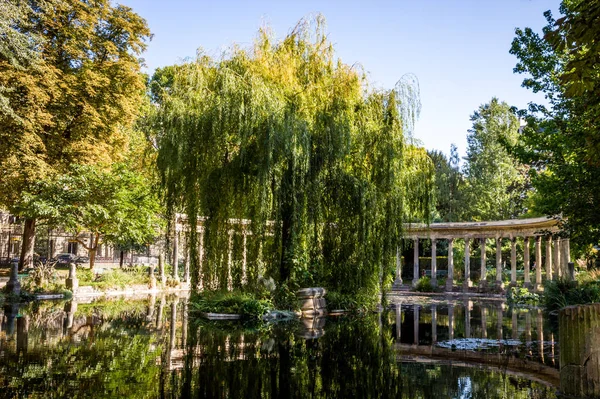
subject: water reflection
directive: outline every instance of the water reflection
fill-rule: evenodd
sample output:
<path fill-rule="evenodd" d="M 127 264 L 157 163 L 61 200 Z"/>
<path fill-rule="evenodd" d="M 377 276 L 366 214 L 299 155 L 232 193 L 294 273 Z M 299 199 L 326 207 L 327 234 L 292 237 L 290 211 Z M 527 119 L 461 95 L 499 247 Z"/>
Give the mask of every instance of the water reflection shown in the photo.
<path fill-rule="evenodd" d="M 116 300 L 101 305 L 93 303 L 40 303 L 23 308 L 7 307 L 3 308 L 0 338 L 0 391 L 4 397 L 63 397 L 140 398 L 173 397 L 216 398 L 392 397 L 399 398 L 555 397 L 557 348 L 552 330 L 539 311 L 511 311 L 500 304 L 471 302 L 422 304 L 404 303 L 394 311 L 360 317 L 318 318 L 284 324 L 261 326 L 202 321 L 188 314 L 187 298 L 151 296 L 142 301 Z"/>

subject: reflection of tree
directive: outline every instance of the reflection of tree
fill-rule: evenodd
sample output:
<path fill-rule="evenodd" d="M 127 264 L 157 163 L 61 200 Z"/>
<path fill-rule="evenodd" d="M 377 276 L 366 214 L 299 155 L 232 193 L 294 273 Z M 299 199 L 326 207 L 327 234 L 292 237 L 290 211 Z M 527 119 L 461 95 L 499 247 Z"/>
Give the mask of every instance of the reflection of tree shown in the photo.
<path fill-rule="evenodd" d="M 318 340 L 299 339 L 290 328 L 274 328 L 264 332 L 233 330 L 225 331 L 197 325 L 190 330 L 190 340 L 183 373 L 173 375 L 172 385 L 166 386 L 163 394 L 172 396 L 216 398 L 235 397 L 252 398 L 303 397 L 351 398 L 431 398 L 438 397 L 461 398 L 503 398 L 554 397 L 554 389 L 540 384 L 507 376 L 500 372 L 483 369 L 419 363 L 397 363 L 388 317 L 372 316 L 328 322 L 325 334 Z"/>
<path fill-rule="evenodd" d="M 10 353 L 0 359 L 0 389 L 5 397 L 25 397 L 36 398 L 57 397 L 80 398 L 143 398 L 156 396 L 159 367 L 157 360 L 157 341 L 146 329 L 140 327 L 141 322 L 137 317 L 126 320 L 117 318 L 112 321 L 96 327 L 93 340 L 86 340 L 78 343 L 63 339 L 53 346 L 47 346 L 38 341 L 31 345 L 27 354 L 19 356 Z"/>

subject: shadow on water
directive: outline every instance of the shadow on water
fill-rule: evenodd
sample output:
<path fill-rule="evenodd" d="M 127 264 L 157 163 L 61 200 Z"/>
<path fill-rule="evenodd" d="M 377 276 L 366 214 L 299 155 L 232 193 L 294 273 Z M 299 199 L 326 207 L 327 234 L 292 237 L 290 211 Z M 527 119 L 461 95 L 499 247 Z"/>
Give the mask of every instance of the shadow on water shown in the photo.
<path fill-rule="evenodd" d="M 463 303 L 427 305 L 405 304 L 392 311 L 358 317 L 342 317 L 264 325 L 202 321 L 187 313 L 187 298 L 149 297 L 146 301 L 116 300 L 104 303 L 42 303 L 23 308 L 4 308 L 0 336 L 0 397 L 41 397 L 148 398 L 162 397 L 219 398 L 387 398 L 445 398 L 556 397 L 558 374 L 556 333 L 550 331 L 541 313 L 536 310 L 514 312 L 496 304 Z"/>

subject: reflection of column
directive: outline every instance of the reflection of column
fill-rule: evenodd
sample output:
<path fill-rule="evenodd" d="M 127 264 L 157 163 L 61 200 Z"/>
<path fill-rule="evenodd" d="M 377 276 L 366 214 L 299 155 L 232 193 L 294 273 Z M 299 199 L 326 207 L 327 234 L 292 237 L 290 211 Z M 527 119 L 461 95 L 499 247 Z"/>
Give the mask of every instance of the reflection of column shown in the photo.
<path fill-rule="evenodd" d="M 525 288 L 529 288 L 531 287 L 530 276 L 530 238 L 528 237 L 524 237 L 524 286 Z"/>
<path fill-rule="evenodd" d="M 543 339 L 544 341 L 543 330 L 543 317 L 541 309 L 538 309 L 537 314 L 537 333 L 538 343 L 539 341 L 538 347 L 540 358 L 542 363 L 544 363 L 544 344 Z"/>
<path fill-rule="evenodd" d="M 413 308 L 413 312 L 414 332 L 413 330 L 414 336 L 414 344 L 417 345 L 419 344 L 419 305 L 414 305 Z"/>
<path fill-rule="evenodd" d="M 396 307 L 396 339 L 399 344 L 401 341 L 401 332 L 402 314 L 402 310 L 401 303 L 398 303 Z"/>
<path fill-rule="evenodd" d="M 554 269 L 557 279 L 560 279 L 562 276 L 562 271 L 560 267 L 561 257 L 561 253 L 560 249 L 561 245 L 561 239 L 558 237 L 554 239 L 554 246 L 553 248 L 554 252 L 553 257 Z"/>
<path fill-rule="evenodd" d="M 151 323 L 153 321 L 154 317 L 154 312 L 156 304 L 156 295 L 157 294 L 153 293 L 148 296 L 148 306 L 146 315 L 146 319 Z"/>
<path fill-rule="evenodd" d="M 546 268 L 546 279 L 550 281 L 554 280 L 553 279 L 552 258 L 552 238 L 553 237 L 550 236 L 546 237 L 546 260 L 545 264 Z"/>
<path fill-rule="evenodd" d="M 203 275 L 204 253 L 204 228 L 200 226 L 200 231 L 198 243 L 199 248 L 198 249 L 198 253 L 199 261 L 197 273 L 198 273 L 198 285 L 197 290 L 203 290 L 204 286 Z"/>
<path fill-rule="evenodd" d="M 77 311 L 78 303 L 73 301 L 68 301 L 70 302 L 65 303 L 64 310 L 66 314 L 65 329 L 63 332 L 64 335 L 68 334 L 72 330 L 74 322 L 74 316 Z"/>
<path fill-rule="evenodd" d="M 480 241 L 481 258 L 480 271 L 480 286 L 482 286 L 486 284 L 487 269 L 486 266 L 486 238 L 481 238 Z"/>
<path fill-rule="evenodd" d="M 496 286 L 501 287 L 503 287 L 502 276 L 502 238 L 500 237 L 496 237 Z"/>
<path fill-rule="evenodd" d="M 417 283 L 419 278 L 419 239 L 415 237 L 414 242 L 414 248 L 413 252 L 414 256 L 413 257 L 414 259 L 413 264 L 413 278 L 412 283 L 415 287 Z"/>
<path fill-rule="evenodd" d="M 497 308 L 497 339 L 502 341 L 503 337 L 503 304 L 499 304 Z"/>
<path fill-rule="evenodd" d="M 448 309 L 448 317 L 449 335 L 449 339 L 452 340 L 454 339 L 454 306 L 449 304 Z"/>
<path fill-rule="evenodd" d="M 471 313 L 472 301 L 465 301 L 465 336 L 466 338 L 470 338 L 471 334 Z"/>
<path fill-rule="evenodd" d="M 185 259 L 184 268 L 184 282 L 189 284 L 190 280 L 190 260 L 189 241 L 189 237 L 187 243 L 188 245 L 186 249 Z"/>
<path fill-rule="evenodd" d="M 535 277 L 536 275 L 534 290 L 541 290 L 541 285 L 542 273 L 541 275 L 542 265 L 541 236 L 536 236 L 535 239 Z"/>
<path fill-rule="evenodd" d="M 482 338 L 487 338 L 487 308 L 483 305 L 481 305 L 481 324 L 482 334 Z"/>
<path fill-rule="evenodd" d="M 182 318 L 182 347 L 185 349 L 187 345 L 188 323 L 188 302 L 184 300 L 182 312 L 183 313 Z"/>
<path fill-rule="evenodd" d="M 403 283 L 401 275 L 402 272 L 401 267 L 401 256 L 400 247 L 398 244 L 396 254 L 396 275 L 394 283 L 394 287 L 400 287 Z"/>
<path fill-rule="evenodd" d="M 171 310 L 170 333 L 170 339 L 169 344 L 170 350 L 171 350 L 175 349 L 176 345 L 176 331 L 177 317 L 177 313 L 178 299 L 174 299 L 172 303 L 171 304 Z"/>
<path fill-rule="evenodd" d="M 19 304 L 5 304 L 4 307 L 5 324 L 3 329 L 4 329 L 7 335 L 13 335 L 14 331 L 15 320 L 18 314 L 19 310 Z"/>
<path fill-rule="evenodd" d="M 518 314 L 515 308 L 513 306 L 512 311 L 512 339 L 518 339 Z"/>
<path fill-rule="evenodd" d="M 517 271 L 516 264 L 516 237 L 512 237 L 511 240 L 511 284 L 512 286 L 516 285 L 517 281 L 516 272 Z"/>
<path fill-rule="evenodd" d="M 550 334 L 551 350 L 551 358 L 552 356 L 551 362 L 554 367 L 556 363 L 555 360 L 555 341 L 553 333 Z"/>
<path fill-rule="evenodd" d="M 465 249 L 464 270 L 465 268 L 464 278 L 463 289 L 465 292 L 469 290 L 467 289 L 472 286 L 472 283 L 470 277 L 470 239 L 465 237 L 464 242 Z"/>
<path fill-rule="evenodd" d="M 446 291 L 452 291 L 453 289 L 454 268 L 453 255 L 453 238 L 449 238 L 448 241 L 448 254 L 447 258 L 448 264 L 448 269 L 446 283 Z"/>
<path fill-rule="evenodd" d="M 165 298 L 163 295 L 159 304 L 157 315 L 157 321 L 156 323 L 157 329 L 162 329 L 163 323 L 163 314 L 165 303 Z"/>
<path fill-rule="evenodd" d="M 431 309 L 432 321 L 432 344 L 435 344 L 437 341 L 437 307 L 436 305 L 432 305 Z"/>
<path fill-rule="evenodd" d="M 431 249 L 432 253 L 431 258 L 431 284 L 433 287 L 437 287 L 437 261 L 436 244 L 437 240 L 433 237 L 431 240 Z"/>
<path fill-rule="evenodd" d="M 525 336 L 526 338 L 526 345 L 528 353 L 531 355 L 531 314 L 529 309 L 526 314 Z"/>
<path fill-rule="evenodd" d="M 29 318 L 28 314 L 21 317 L 17 318 L 17 353 L 27 354 L 28 348 L 28 340 Z"/>

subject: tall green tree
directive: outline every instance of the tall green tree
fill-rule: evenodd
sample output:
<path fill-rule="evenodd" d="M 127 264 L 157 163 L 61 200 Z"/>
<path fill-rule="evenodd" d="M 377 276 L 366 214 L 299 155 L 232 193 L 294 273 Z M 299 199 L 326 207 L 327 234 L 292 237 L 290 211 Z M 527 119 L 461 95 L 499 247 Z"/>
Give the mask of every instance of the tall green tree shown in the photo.
<path fill-rule="evenodd" d="M 541 35 L 528 28 L 516 30 L 516 35 L 510 51 L 519 59 L 514 71 L 526 75 L 522 86 L 545 95 L 547 104 L 531 104 L 528 110 L 522 111 L 522 115 L 527 118 L 527 126 L 513 150 L 522 161 L 533 165 L 530 171 L 533 184 L 537 192 L 533 205 L 538 212 L 557 216 L 563 222 L 565 231 L 569 233 L 574 244 L 600 243 L 600 214 L 597 210 L 600 206 L 600 162 L 598 156 L 600 149 L 600 74 L 596 60 L 600 58 L 600 49 L 598 43 L 598 22 L 600 18 L 600 1 L 565 0 L 560 5 L 561 18 L 555 21 L 549 10 L 544 14 L 548 22 Z"/>
<path fill-rule="evenodd" d="M 495 97 L 490 102 L 481 106 L 471 117 L 473 124 L 467 137 L 468 144 L 464 170 L 466 182 L 465 194 L 468 207 L 466 218 L 477 221 L 484 220 L 499 220 L 515 218 L 527 212 L 524 206 L 528 193 L 527 167 L 516 160 L 514 156 L 508 152 L 505 146 L 515 144 L 518 139 L 520 125 L 518 117 L 508 104 L 501 102 Z"/>
<path fill-rule="evenodd" d="M 137 114 L 145 88 L 144 79 L 140 72 L 140 56 L 150 35 L 146 22 L 126 6 L 112 6 L 110 0 L 96 0 L 89 2 L 79 0 L 33 1 L 19 2 L 28 18 L 19 18 L 0 13 L 0 26 L 10 26 L 13 32 L 23 38 L 19 43 L 29 45 L 28 52 L 36 54 L 37 62 L 31 66 L 16 62 L 9 51 L 0 51 L 0 87 L 8 88 L 3 93 L 12 111 L 0 119 L 0 203 L 14 212 L 27 207 L 19 207 L 23 194 L 36 195 L 34 183 L 49 176 L 62 174 L 71 164 L 109 163 L 118 159 L 128 140 L 127 133 Z M 36 221 L 40 214 L 22 214 L 25 224 L 20 267 L 29 266 L 32 262 Z M 28 39 L 43 36 L 44 40 L 39 43 Z"/>
<path fill-rule="evenodd" d="M 428 151 L 428 155 L 431 159 L 435 168 L 435 213 L 431 219 L 447 222 L 456 222 L 461 221 L 464 213 L 468 205 L 464 201 L 464 178 L 460 170 L 458 150 L 456 146 L 452 143 L 450 151 L 450 157 L 447 158 L 443 152 L 434 150 Z"/>
<path fill-rule="evenodd" d="M 248 219 L 253 238 L 248 253 L 250 282 L 262 272 L 273 276 L 284 290 L 318 281 L 332 289 L 350 294 L 362 292 L 373 296 L 392 263 L 406 215 L 427 217 L 431 201 L 433 168 L 424 150 L 407 145 L 404 135 L 419 107 L 417 87 L 405 79 L 393 90 L 371 89 L 359 68 L 344 64 L 336 57 L 320 17 L 314 20 L 304 20 L 280 42 L 263 29 L 250 50 L 235 47 L 224 57 L 216 60 L 201 54 L 196 61 L 177 66 L 169 90 L 163 91 L 154 123 L 159 145 L 158 164 L 168 205 L 172 212 L 182 210 L 189 216 L 191 243 L 197 243 L 196 221 L 198 216 L 206 216 L 203 246 L 205 252 L 201 270 L 197 245 L 190 245 L 194 284 L 202 277 L 206 287 L 227 286 L 228 231 L 240 229 L 241 223 L 230 223 L 231 219 Z M 266 270 L 260 268 L 264 259 Z"/>

